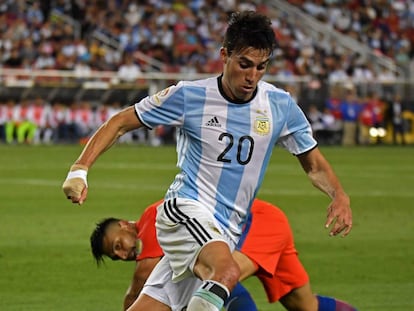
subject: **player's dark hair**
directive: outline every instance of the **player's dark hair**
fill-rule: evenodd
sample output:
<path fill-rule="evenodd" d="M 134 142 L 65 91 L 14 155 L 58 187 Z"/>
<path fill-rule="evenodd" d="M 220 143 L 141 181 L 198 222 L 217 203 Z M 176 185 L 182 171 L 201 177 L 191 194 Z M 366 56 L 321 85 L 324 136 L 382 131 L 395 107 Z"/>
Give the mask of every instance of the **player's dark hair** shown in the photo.
<path fill-rule="evenodd" d="M 252 47 L 256 49 L 264 50 L 268 50 L 270 56 L 277 45 L 275 34 L 272 28 L 270 19 L 266 16 L 253 11 L 244 11 L 242 12 L 235 12 L 231 14 L 230 19 L 228 23 L 228 27 L 224 36 L 223 47 L 226 48 L 229 55 L 234 52 L 238 52 L 248 47 Z"/>
<path fill-rule="evenodd" d="M 114 218 L 110 217 L 112 218 L 108 218 L 104 219 L 97 223 L 95 228 L 90 237 L 90 241 L 91 249 L 93 256 L 95 259 L 98 266 L 104 261 L 103 255 L 103 240 L 106 233 L 107 229 L 111 224 L 116 223 L 120 221 L 120 219 Z"/>

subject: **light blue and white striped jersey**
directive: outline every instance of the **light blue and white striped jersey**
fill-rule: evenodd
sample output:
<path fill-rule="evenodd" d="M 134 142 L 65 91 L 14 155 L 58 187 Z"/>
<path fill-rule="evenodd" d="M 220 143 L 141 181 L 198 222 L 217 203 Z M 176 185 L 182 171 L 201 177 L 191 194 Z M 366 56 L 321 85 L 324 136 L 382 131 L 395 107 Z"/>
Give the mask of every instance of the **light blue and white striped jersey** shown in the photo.
<path fill-rule="evenodd" d="M 158 125 L 177 126 L 177 151 L 179 172 L 167 192 L 166 199 L 179 197 L 197 200 L 212 212 L 225 231 L 237 242 L 248 213 L 261 184 L 275 144 L 279 144 L 293 154 L 300 154 L 312 149 L 317 144 L 312 135 L 310 126 L 304 114 L 288 93 L 264 81 L 259 82 L 255 96 L 248 103 L 232 103 L 223 93 L 220 77 L 193 81 L 183 81 L 141 101 L 134 106 L 141 122 L 150 129 Z"/>

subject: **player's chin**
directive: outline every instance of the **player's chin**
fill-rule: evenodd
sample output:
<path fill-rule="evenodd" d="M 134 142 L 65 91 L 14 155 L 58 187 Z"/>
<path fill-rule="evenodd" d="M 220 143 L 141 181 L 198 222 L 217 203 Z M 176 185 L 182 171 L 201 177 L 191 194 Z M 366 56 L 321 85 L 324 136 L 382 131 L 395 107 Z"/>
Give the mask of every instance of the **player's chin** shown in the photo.
<path fill-rule="evenodd" d="M 239 100 L 245 100 L 243 101 L 249 100 L 252 96 L 254 92 L 254 88 L 250 87 L 241 87 L 237 95 L 238 95 Z"/>
<path fill-rule="evenodd" d="M 137 253 L 136 249 L 135 248 L 130 251 L 132 252 L 129 252 L 129 253 L 126 260 L 129 261 L 135 261 L 138 254 Z"/>

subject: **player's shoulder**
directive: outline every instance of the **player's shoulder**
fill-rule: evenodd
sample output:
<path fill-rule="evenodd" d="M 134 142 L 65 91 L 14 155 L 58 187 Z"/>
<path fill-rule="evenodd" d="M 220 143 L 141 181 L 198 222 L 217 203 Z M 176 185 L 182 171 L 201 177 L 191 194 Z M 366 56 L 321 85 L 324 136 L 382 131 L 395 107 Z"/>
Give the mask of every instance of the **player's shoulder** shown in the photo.
<path fill-rule="evenodd" d="M 147 218 L 155 218 L 156 216 L 157 211 L 157 207 L 164 201 L 162 200 L 158 200 L 160 201 L 155 202 L 147 207 L 146 208 L 142 214 L 141 216 L 141 220 Z"/>
<path fill-rule="evenodd" d="M 156 95 L 159 96 L 165 97 L 189 88 L 198 88 L 196 87 L 204 88 L 209 87 L 213 85 L 217 78 L 204 78 L 206 79 L 190 80 L 181 80 L 175 83 L 170 85 L 157 93 Z"/>
<path fill-rule="evenodd" d="M 259 86 L 259 90 L 261 90 L 264 92 L 270 92 L 275 94 L 276 95 L 290 97 L 290 93 L 287 91 L 269 82 L 262 80 L 260 80 L 258 86 Z"/>
<path fill-rule="evenodd" d="M 200 87 L 204 88 L 208 87 L 217 86 L 217 77 L 210 77 L 201 79 L 193 80 L 183 80 L 178 82 L 177 86 L 182 87 Z"/>
<path fill-rule="evenodd" d="M 283 89 L 271 83 L 264 81 L 260 81 L 258 85 L 258 89 L 261 94 L 259 94 L 259 98 L 263 97 L 263 96 L 268 99 L 271 103 L 279 105 L 284 104 L 288 106 L 294 101 L 290 93 Z"/>

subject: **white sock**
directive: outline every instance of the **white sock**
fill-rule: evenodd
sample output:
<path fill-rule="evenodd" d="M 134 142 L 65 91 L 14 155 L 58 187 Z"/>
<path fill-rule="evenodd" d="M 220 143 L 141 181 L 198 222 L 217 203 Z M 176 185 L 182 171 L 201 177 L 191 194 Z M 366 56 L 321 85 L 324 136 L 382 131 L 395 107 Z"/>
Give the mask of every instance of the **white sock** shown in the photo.
<path fill-rule="evenodd" d="M 187 311 L 220 311 L 223 306 L 225 301 L 229 295 L 229 290 L 223 285 L 215 281 L 208 280 L 203 282 L 202 286 L 195 292 L 189 303 L 187 307 Z"/>
<path fill-rule="evenodd" d="M 198 296 L 193 296 L 190 301 L 188 305 L 186 310 L 189 311 L 220 311 L 221 309 L 220 307 L 220 309 L 213 304 L 206 300 Z"/>

